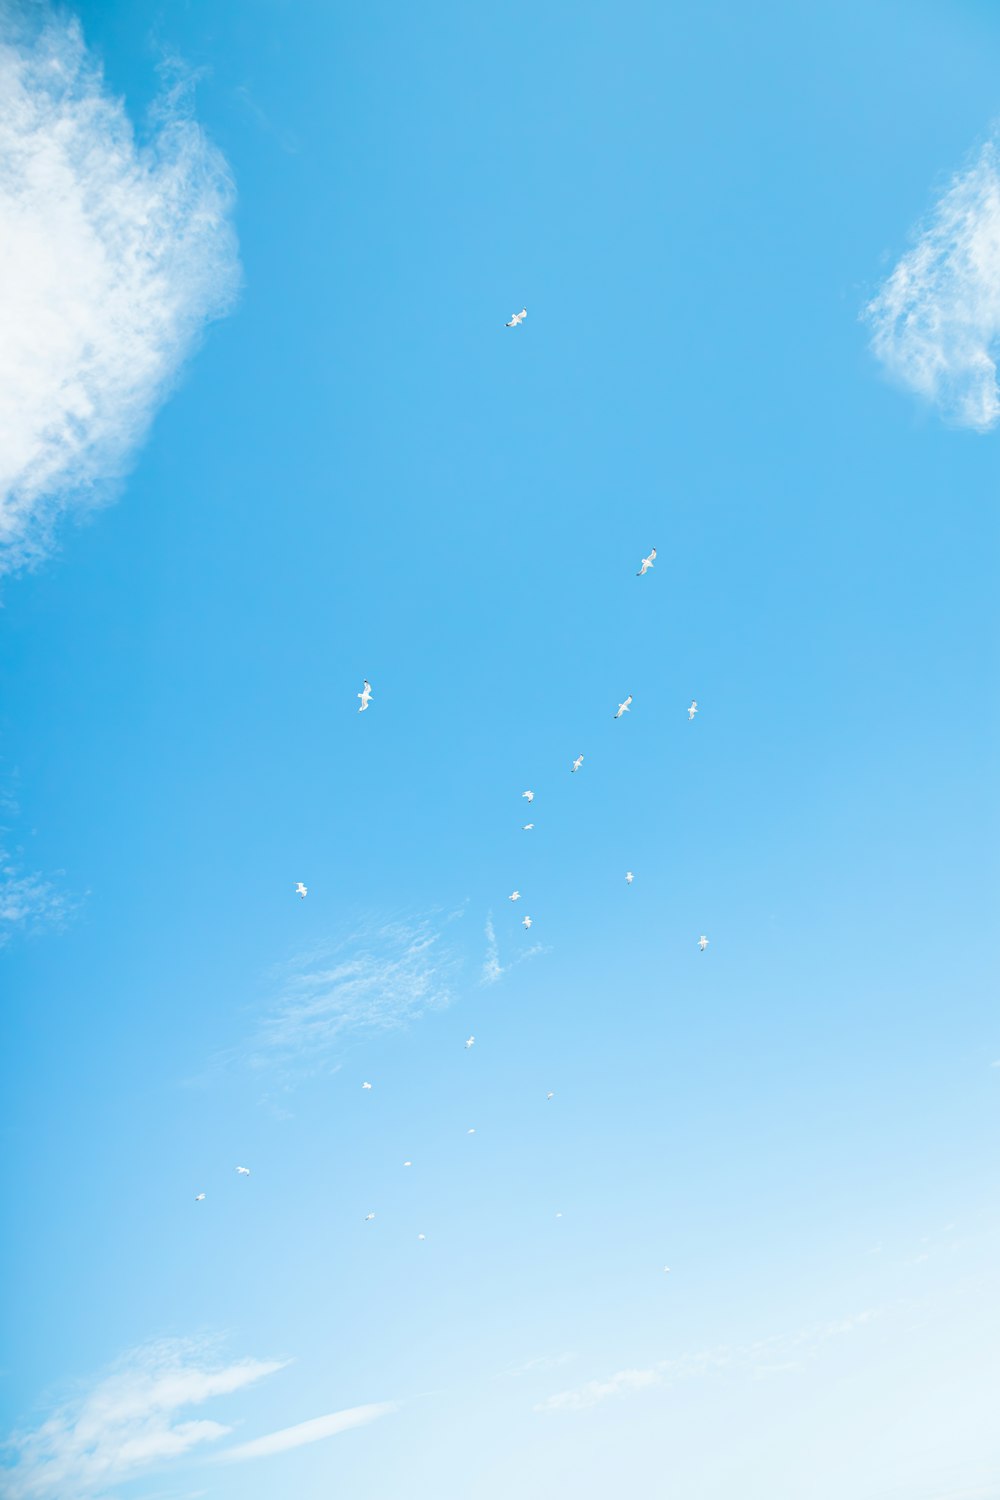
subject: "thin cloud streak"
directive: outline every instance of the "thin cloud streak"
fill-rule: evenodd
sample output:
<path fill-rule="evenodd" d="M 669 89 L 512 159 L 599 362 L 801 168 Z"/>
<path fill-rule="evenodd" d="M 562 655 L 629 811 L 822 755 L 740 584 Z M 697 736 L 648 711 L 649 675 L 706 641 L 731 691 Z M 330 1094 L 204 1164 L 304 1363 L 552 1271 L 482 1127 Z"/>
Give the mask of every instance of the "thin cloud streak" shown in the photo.
<path fill-rule="evenodd" d="M 34 565 L 51 549 L 55 524 L 64 511 L 86 509 L 109 498 L 207 322 L 230 310 L 241 274 L 232 219 L 234 191 L 228 166 L 194 120 L 191 80 L 175 70 L 150 117 L 147 139 L 139 143 L 121 102 L 107 91 L 99 64 L 88 52 L 77 20 L 45 6 L 13 6 L 0 4 L 0 274 L 0 573 Z"/>
<path fill-rule="evenodd" d="M 872 327 L 871 348 L 892 378 L 932 403 L 954 423 L 985 433 L 1000 420 L 1000 392 L 997 385 L 995 356 L 1000 342 L 1000 163 L 995 139 L 983 145 L 971 165 L 956 175 L 920 231 L 914 247 L 903 256 L 863 315 Z"/>
<path fill-rule="evenodd" d="M 239 1462 L 268 1456 L 317 1442 L 370 1423 L 397 1410 L 396 1403 L 379 1403 L 360 1406 L 328 1414 L 264 1436 L 227 1450 L 215 1456 L 215 1461 L 221 1463 Z"/>
<path fill-rule="evenodd" d="M 850 1317 L 805 1329 L 791 1335 L 780 1335 L 745 1346 L 725 1346 L 658 1362 L 645 1369 L 624 1369 L 602 1380 L 592 1380 L 579 1387 L 559 1392 L 536 1404 L 534 1410 L 540 1413 L 587 1411 L 610 1398 L 621 1397 L 662 1384 L 671 1385 L 726 1369 L 742 1369 L 752 1372 L 755 1377 L 785 1373 L 800 1369 L 807 1360 L 814 1358 L 829 1339 L 845 1335 L 866 1324 L 878 1316 L 877 1310 L 867 1310 Z"/>

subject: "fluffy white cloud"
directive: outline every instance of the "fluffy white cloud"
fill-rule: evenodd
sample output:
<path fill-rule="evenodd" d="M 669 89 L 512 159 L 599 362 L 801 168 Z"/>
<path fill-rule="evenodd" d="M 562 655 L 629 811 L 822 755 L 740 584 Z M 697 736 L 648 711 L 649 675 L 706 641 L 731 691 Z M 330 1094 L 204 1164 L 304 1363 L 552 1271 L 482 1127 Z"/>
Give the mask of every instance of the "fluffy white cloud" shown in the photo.
<path fill-rule="evenodd" d="M 42 928 L 60 926 L 72 909 L 73 904 L 64 892 L 52 881 L 37 873 L 26 872 L 15 857 L 0 845 L 0 948 L 4 947 L 14 933 L 36 932 Z"/>
<path fill-rule="evenodd" d="M 14 1461 L 0 1472 L 3 1493 L 7 1500 L 76 1500 L 98 1495 L 160 1462 L 179 1457 L 199 1445 L 225 1436 L 231 1428 L 210 1419 L 174 1420 L 177 1414 L 217 1397 L 229 1395 L 283 1367 L 281 1363 L 245 1359 L 221 1365 L 203 1344 L 166 1340 L 132 1352 L 87 1391 L 64 1404 L 34 1430 L 16 1434 L 4 1445 Z"/>
<path fill-rule="evenodd" d="M 865 312 L 873 330 L 872 349 L 893 377 L 939 407 L 944 414 L 958 424 L 986 432 L 1000 420 L 1000 401 L 995 358 L 1000 340 L 1000 164 L 994 140 L 984 145 L 970 166 L 955 177 L 921 230 L 913 248 L 904 255 Z"/>
<path fill-rule="evenodd" d="M 45 554 L 59 513 L 105 499 L 124 471 L 206 321 L 227 311 L 238 289 L 239 265 L 231 217 L 233 186 L 225 161 L 207 140 L 192 116 L 190 86 L 175 80 L 153 112 L 147 138 L 139 143 L 121 101 L 108 94 L 99 66 L 87 52 L 77 21 L 42 7 L 15 6 L 0 0 L 0 349 L 0 572 L 30 564 Z"/>

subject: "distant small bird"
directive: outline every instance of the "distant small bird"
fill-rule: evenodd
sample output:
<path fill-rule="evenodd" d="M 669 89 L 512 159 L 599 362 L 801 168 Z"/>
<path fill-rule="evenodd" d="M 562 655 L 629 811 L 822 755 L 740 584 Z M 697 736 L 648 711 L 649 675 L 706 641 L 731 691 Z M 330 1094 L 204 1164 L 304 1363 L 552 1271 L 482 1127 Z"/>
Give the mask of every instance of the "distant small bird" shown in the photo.
<path fill-rule="evenodd" d="M 668 1266 L 664 1266 L 663 1268 L 663 1272 L 665 1273 L 669 1273 L 670 1271 L 670 1267 Z"/>
<path fill-rule="evenodd" d="M 533 919 L 527 914 L 522 920 L 522 926 L 529 931 L 533 924 Z"/>
<path fill-rule="evenodd" d="M 534 801 L 535 793 L 531 790 L 526 790 L 521 794 L 523 799 L 526 799 L 530 803 Z"/>
<path fill-rule="evenodd" d="M 306 897 L 308 893 L 307 887 L 300 881 L 296 883 L 295 892 L 303 899 Z"/>
<path fill-rule="evenodd" d="M 554 1216 L 558 1219 L 561 1219 L 563 1216 L 562 1212 L 557 1211 Z"/>
<path fill-rule="evenodd" d="M 614 717 L 616 720 L 623 716 L 624 713 L 629 711 L 632 701 L 633 695 L 629 694 L 624 702 L 620 703 L 617 711 Z"/>
<path fill-rule="evenodd" d="M 510 328 L 518 326 L 527 317 L 526 308 L 522 308 L 521 312 L 513 314 L 511 320 L 504 325 Z"/>
<path fill-rule="evenodd" d="M 412 1166 L 412 1161 L 408 1160 L 403 1163 L 404 1168 L 408 1168 Z"/>
<path fill-rule="evenodd" d="M 696 700 L 692 700 L 692 702 L 688 709 L 688 713 L 689 721 L 693 721 L 694 718 L 698 711 L 698 705 Z"/>
<path fill-rule="evenodd" d="M 546 1095 L 546 1099 L 550 1101 L 554 1098 L 554 1092 L 549 1091 Z"/>
<path fill-rule="evenodd" d="M 532 821 L 522 826 L 523 831 L 529 831 L 533 830 L 535 825 Z"/>
<path fill-rule="evenodd" d="M 202 1192 L 195 1196 L 195 1201 L 198 1202 L 205 1201 L 206 1196 L 204 1192 Z"/>
<path fill-rule="evenodd" d="M 466 1040 L 464 1045 L 466 1050 L 471 1049 L 475 1043 L 475 1039 L 474 1035 L 470 1035 L 470 1037 Z"/>
<path fill-rule="evenodd" d="M 467 1135 L 473 1135 L 476 1133 L 475 1128 L 469 1128 L 467 1131 Z"/>
<path fill-rule="evenodd" d="M 572 772 L 577 772 L 583 764 L 584 757 L 581 753 L 574 761 L 572 765 Z"/>
<path fill-rule="evenodd" d="M 519 890 L 515 889 L 508 898 L 511 902 L 515 902 L 521 898 Z"/>
<path fill-rule="evenodd" d="M 246 1176 L 250 1175 L 250 1169 L 243 1166 L 237 1166 L 235 1169 L 237 1175 Z"/>
<path fill-rule="evenodd" d="M 625 873 L 625 879 L 627 884 L 630 885 L 634 882 L 634 873 L 630 870 Z"/>
<path fill-rule="evenodd" d="M 369 1212 L 365 1217 L 365 1222 L 373 1221 L 376 1216 L 374 1212 Z"/>
<path fill-rule="evenodd" d="M 698 941 L 699 949 L 703 952 L 706 950 L 709 943 L 707 936 L 701 935 Z"/>
<path fill-rule="evenodd" d="M 362 1090 L 371 1090 L 372 1086 L 370 1082 L 366 1081 L 361 1084 Z"/>
<path fill-rule="evenodd" d="M 363 691 L 356 695 L 360 700 L 359 712 L 365 712 L 369 706 L 372 694 L 372 690 L 369 682 L 366 678 L 363 683 Z"/>
<path fill-rule="evenodd" d="M 419 1232 L 417 1236 L 418 1241 L 424 1241 L 426 1238 L 425 1234 Z"/>
<path fill-rule="evenodd" d="M 656 556 L 656 550 L 654 546 L 648 556 L 642 559 L 640 571 L 636 576 L 644 576 L 647 571 L 653 567 Z"/>

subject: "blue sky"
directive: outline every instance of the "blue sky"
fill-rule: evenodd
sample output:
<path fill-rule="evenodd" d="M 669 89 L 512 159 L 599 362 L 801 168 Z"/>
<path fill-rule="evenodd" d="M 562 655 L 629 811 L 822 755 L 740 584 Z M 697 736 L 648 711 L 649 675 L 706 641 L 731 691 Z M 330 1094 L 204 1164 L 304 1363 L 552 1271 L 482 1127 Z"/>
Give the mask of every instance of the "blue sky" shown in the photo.
<path fill-rule="evenodd" d="M 997 1365 L 996 641 L 1000 179 L 994 155 L 1000 19 L 987 4 L 537 5 L 102 4 L 3 12 L 3 286 L 0 681 L 3 1297 L 0 1491 L 15 1500 L 261 1500 L 341 1494 L 468 1500 L 616 1493 L 780 1500 L 993 1500 L 1000 1495 L 1000 1449 L 991 1420 Z"/>

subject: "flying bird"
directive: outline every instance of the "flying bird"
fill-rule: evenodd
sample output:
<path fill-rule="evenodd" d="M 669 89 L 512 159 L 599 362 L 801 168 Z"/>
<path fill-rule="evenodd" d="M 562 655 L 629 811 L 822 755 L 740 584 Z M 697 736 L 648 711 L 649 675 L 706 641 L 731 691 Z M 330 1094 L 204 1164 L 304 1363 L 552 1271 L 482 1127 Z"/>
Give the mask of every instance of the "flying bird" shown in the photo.
<path fill-rule="evenodd" d="M 631 885 L 634 880 L 634 876 L 633 872 L 629 870 L 625 875 L 626 884 Z"/>
<path fill-rule="evenodd" d="M 526 308 L 522 308 L 521 312 L 513 314 L 511 320 L 504 325 L 510 328 L 518 326 L 527 316 Z"/>
<path fill-rule="evenodd" d="M 204 1192 L 202 1192 L 195 1196 L 195 1201 L 198 1202 L 205 1201 L 206 1196 Z"/>
<path fill-rule="evenodd" d="M 374 1220 L 376 1216 L 374 1212 L 369 1212 L 365 1217 L 364 1221 L 367 1222 Z"/>
<path fill-rule="evenodd" d="M 701 935 L 698 941 L 699 949 L 703 952 L 706 950 L 709 943 L 707 936 Z"/>
<path fill-rule="evenodd" d="M 525 915 L 521 924 L 526 930 L 530 930 L 533 924 L 533 919 L 529 915 Z"/>
<path fill-rule="evenodd" d="M 522 826 L 523 831 L 529 831 L 533 830 L 535 825 L 532 821 Z"/>
<path fill-rule="evenodd" d="M 246 1176 L 250 1175 L 250 1169 L 243 1166 L 237 1166 L 235 1169 L 237 1175 Z"/>
<path fill-rule="evenodd" d="M 696 700 L 692 700 L 691 704 L 688 709 L 688 713 L 689 721 L 693 721 L 694 718 L 698 711 L 698 705 Z"/>
<path fill-rule="evenodd" d="M 359 712 L 364 712 L 369 706 L 372 694 L 372 690 L 369 682 L 366 678 L 363 683 L 363 691 L 356 695 L 360 700 Z"/>
<path fill-rule="evenodd" d="M 663 1272 L 665 1273 L 669 1273 L 670 1271 L 670 1267 L 668 1266 L 664 1266 L 663 1268 Z"/>
<path fill-rule="evenodd" d="M 554 1098 L 554 1092 L 547 1092 L 546 1099 L 550 1101 Z"/>
<path fill-rule="evenodd" d="M 371 1090 L 372 1086 L 370 1082 L 366 1081 L 361 1084 L 362 1090 Z"/>
<path fill-rule="evenodd" d="M 417 1236 L 418 1241 L 424 1241 L 426 1238 L 425 1234 L 419 1232 Z"/>
<path fill-rule="evenodd" d="M 648 556 L 642 559 L 640 571 L 636 576 L 644 576 L 647 571 L 653 567 L 656 556 L 656 550 L 654 546 Z"/>
<path fill-rule="evenodd" d="M 466 1040 L 464 1045 L 466 1050 L 471 1049 L 475 1043 L 475 1039 L 474 1035 L 470 1035 L 470 1037 Z"/>
<path fill-rule="evenodd" d="M 307 896 L 308 892 L 307 887 L 301 881 L 296 883 L 295 892 L 303 899 Z"/>
<path fill-rule="evenodd" d="M 526 790 L 521 794 L 523 799 L 526 799 L 530 803 L 534 801 L 535 793 L 531 790 Z"/>
<path fill-rule="evenodd" d="M 576 772 L 581 768 L 584 758 L 584 757 L 581 753 L 574 761 L 571 768 L 572 772 Z"/>
<path fill-rule="evenodd" d="M 521 898 L 519 890 L 515 889 L 508 898 L 511 902 L 515 902 Z"/>
<path fill-rule="evenodd" d="M 629 711 L 633 696 L 629 694 L 624 702 L 620 703 L 617 711 L 614 717 L 616 720 L 623 716 L 624 713 Z"/>
<path fill-rule="evenodd" d="M 403 1163 L 404 1168 L 408 1168 L 412 1166 L 412 1161 L 408 1160 Z"/>
<path fill-rule="evenodd" d="M 467 1131 L 467 1135 L 472 1135 L 476 1133 L 475 1128 L 469 1128 Z"/>

